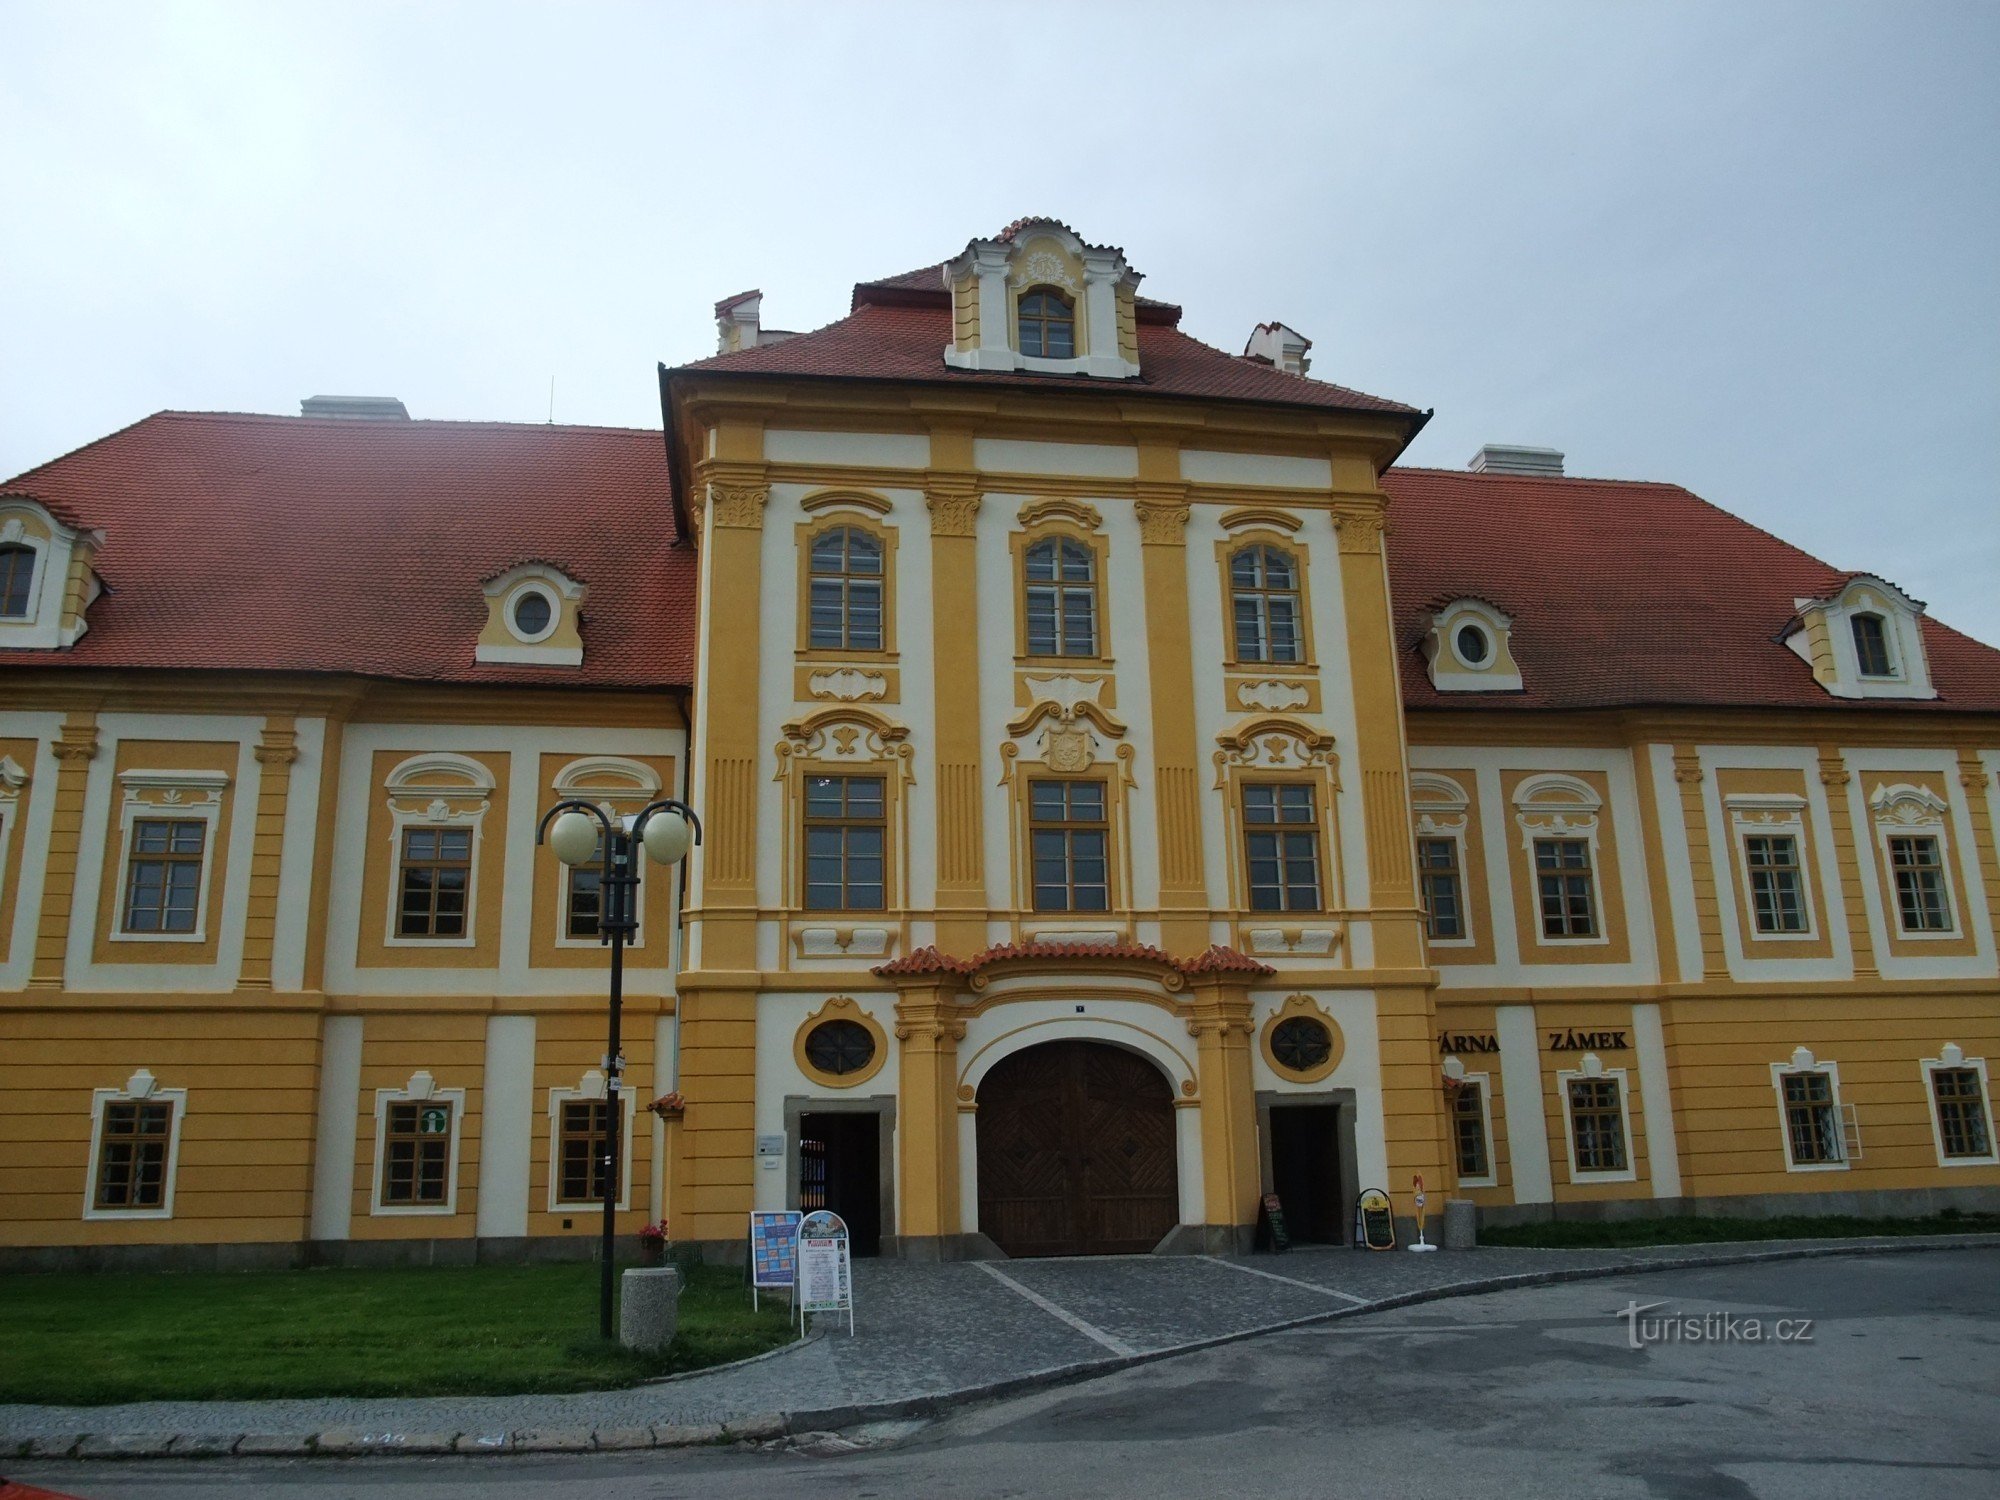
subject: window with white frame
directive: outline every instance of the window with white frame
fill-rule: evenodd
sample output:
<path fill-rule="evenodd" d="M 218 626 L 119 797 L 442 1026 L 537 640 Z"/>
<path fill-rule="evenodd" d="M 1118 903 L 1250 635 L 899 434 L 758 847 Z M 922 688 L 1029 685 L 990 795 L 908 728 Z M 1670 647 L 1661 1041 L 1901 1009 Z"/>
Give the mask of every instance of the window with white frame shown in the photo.
<path fill-rule="evenodd" d="M 117 921 L 111 934 L 114 940 L 197 942 L 205 940 L 215 837 L 230 776 L 221 771 L 133 769 L 120 774 L 122 863 Z"/>
<path fill-rule="evenodd" d="M 613 822 L 633 815 L 662 794 L 662 777 L 644 762 L 616 756 L 591 756 L 567 763 L 554 777 L 550 788 L 556 800 L 576 798 L 596 804 Z M 602 870 L 603 845 L 601 837 L 588 862 L 562 868 L 559 884 L 560 907 L 556 928 L 558 946 L 597 946 L 603 912 Z M 639 926 L 627 939 L 627 948 L 643 947 L 643 899 L 635 901 L 632 915 Z"/>
<path fill-rule="evenodd" d="M 1743 872 L 1743 893 L 1751 935 L 1757 939 L 1812 938 L 1814 931 L 1808 874 L 1804 864 L 1806 799 L 1793 794 L 1732 794 L 1726 800 Z"/>
<path fill-rule="evenodd" d="M 609 1126 L 611 1118 L 604 1075 L 595 1068 L 585 1073 L 577 1088 L 552 1088 L 549 1093 L 550 1147 L 548 1202 L 549 1210 L 602 1204 L 604 1173 L 609 1162 Z M 624 1086 L 619 1133 L 618 1208 L 628 1208 L 631 1189 L 635 1092 Z"/>
<path fill-rule="evenodd" d="M 1489 1075 L 1464 1073 L 1462 1061 L 1452 1058 L 1447 1060 L 1447 1077 L 1454 1085 L 1449 1087 L 1451 1124 L 1458 1182 L 1461 1187 L 1490 1186 L 1498 1181 L 1494 1157 Z"/>
<path fill-rule="evenodd" d="M 393 831 L 393 867 L 389 888 L 386 941 L 393 946 L 472 946 L 476 940 L 478 870 L 483 824 L 497 781 L 484 763 L 465 755 L 441 752 L 411 757 L 392 769 L 385 782 Z"/>
<path fill-rule="evenodd" d="M 1929 673 L 1922 620 L 1924 605 L 1881 578 L 1862 574 L 1851 579 L 1831 597 L 1795 599 L 1795 622 L 1782 637 L 1783 643 L 1810 665 L 1814 679 L 1830 695 L 1842 698 L 1935 698 Z"/>
<path fill-rule="evenodd" d="M 1627 1075 L 1624 1069 L 1606 1069 L 1595 1053 L 1585 1053 L 1577 1070 L 1559 1072 L 1572 1182 L 1633 1180 Z"/>
<path fill-rule="evenodd" d="M 1425 913 L 1427 935 L 1432 944 L 1468 945 L 1473 939 L 1466 887 L 1466 837 L 1469 826 L 1470 799 L 1463 787 L 1449 777 L 1420 771 L 1411 776 L 1411 795 L 1415 817 L 1415 848 L 1420 900 Z"/>
<path fill-rule="evenodd" d="M 151 1071 L 140 1067 L 122 1087 L 93 1090 L 91 1147 L 84 1219 L 163 1219 L 172 1217 L 180 1137 L 187 1101 L 186 1089 L 161 1088 Z"/>
<path fill-rule="evenodd" d="M 1844 1169 L 1849 1164 L 1846 1123 L 1840 1102 L 1837 1064 L 1817 1060 L 1809 1049 L 1796 1048 L 1788 1063 L 1771 1065 L 1772 1078 L 1779 1108 L 1788 1168 L 1793 1171 Z"/>
<path fill-rule="evenodd" d="M 1901 935 L 1908 937 L 1938 937 L 1956 933 L 1947 862 L 1946 816 L 1950 805 L 1930 788 L 1904 783 L 1879 786 L 1869 799 Z"/>
<path fill-rule="evenodd" d="M 1994 1164 L 1998 1159 L 1985 1058 L 1968 1058 L 1956 1043 L 1946 1043 L 1937 1058 L 1923 1060 L 1921 1065 L 1931 1106 L 1933 1134 L 1941 1166 Z"/>
<path fill-rule="evenodd" d="M 464 1088 L 438 1088 L 432 1073 L 419 1070 L 402 1089 L 377 1089 L 375 1107 L 376 1134 L 373 1212 L 379 1215 L 416 1214 L 448 1215 L 455 1212 L 460 1132 L 465 1103 Z"/>
<path fill-rule="evenodd" d="M 1536 940 L 1550 944 L 1607 942 L 1598 878 L 1598 853 L 1603 800 L 1595 788 L 1581 778 L 1559 773 L 1544 773 L 1525 778 L 1514 790 L 1516 821 L 1529 864 L 1535 902 Z"/>

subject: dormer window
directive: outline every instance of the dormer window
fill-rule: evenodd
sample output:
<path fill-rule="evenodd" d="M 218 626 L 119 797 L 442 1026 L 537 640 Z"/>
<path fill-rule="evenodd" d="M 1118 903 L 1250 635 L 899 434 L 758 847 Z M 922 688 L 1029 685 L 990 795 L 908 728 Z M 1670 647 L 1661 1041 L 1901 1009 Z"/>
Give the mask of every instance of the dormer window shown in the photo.
<path fill-rule="evenodd" d="M 1936 696 L 1926 660 L 1922 620 L 1924 606 L 1878 576 L 1856 575 L 1832 596 L 1794 599 L 1796 615 L 1781 640 L 1810 666 L 1814 678 L 1831 696 L 1848 699 L 1881 698 L 1929 699 Z"/>
<path fill-rule="evenodd" d="M 1440 692 L 1498 692 L 1523 690 L 1522 674 L 1511 649 L 1512 618 L 1484 599 L 1465 597 L 1448 602 L 1431 617 L 1430 628 L 1421 641 L 1421 649 L 1428 662 L 1432 685 Z"/>
<path fill-rule="evenodd" d="M 1055 359 L 1072 359 L 1076 350 L 1074 304 L 1060 292 L 1048 287 L 1036 287 L 1021 297 L 1018 310 L 1020 350 L 1024 356 Z"/>
<path fill-rule="evenodd" d="M 36 555 L 32 549 L 19 545 L 0 546 L 0 618 L 25 619 L 29 612 L 30 591 L 35 567 Z"/>
<path fill-rule="evenodd" d="M 1852 616 L 1851 624 L 1859 672 L 1862 677 L 1887 678 L 1895 676 L 1885 622 L 1880 614 L 1865 613 Z"/>
<path fill-rule="evenodd" d="M 579 628 L 586 587 L 547 562 L 523 563 L 483 582 L 489 612 L 487 623 L 475 646 L 475 660 L 481 663 L 577 666 L 583 661 L 583 644 Z"/>

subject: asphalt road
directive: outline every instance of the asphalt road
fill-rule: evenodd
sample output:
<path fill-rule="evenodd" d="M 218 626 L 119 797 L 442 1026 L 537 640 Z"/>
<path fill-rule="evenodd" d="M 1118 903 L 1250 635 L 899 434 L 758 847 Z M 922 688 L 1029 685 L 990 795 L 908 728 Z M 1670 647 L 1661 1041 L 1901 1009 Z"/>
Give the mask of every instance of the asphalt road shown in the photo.
<path fill-rule="evenodd" d="M 2000 1251 L 1954 1251 L 1807 1261 L 1613 1278 L 1433 1303 L 1254 1340 L 964 1412 L 944 1421 L 761 1450 L 704 1450 L 605 1456 L 392 1460 L 35 1465 L 12 1476 L 99 1500 L 191 1500 L 204 1495 L 383 1500 L 510 1500 L 588 1494 L 595 1500 L 716 1500 L 801 1494 L 871 1500 L 1162 1495 L 1548 1497 L 1806 1500 L 2000 1496 Z M 1631 1348 L 1633 1330 L 1661 1332 L 1670 1315 L 1677 1339 Z M 1762 1342 L 1742 1341 L 1746 1319 L 1757 1319 Z M 1631 1304 L 1657 1304 L 1636 1319 L 1617 1315 Z"/>

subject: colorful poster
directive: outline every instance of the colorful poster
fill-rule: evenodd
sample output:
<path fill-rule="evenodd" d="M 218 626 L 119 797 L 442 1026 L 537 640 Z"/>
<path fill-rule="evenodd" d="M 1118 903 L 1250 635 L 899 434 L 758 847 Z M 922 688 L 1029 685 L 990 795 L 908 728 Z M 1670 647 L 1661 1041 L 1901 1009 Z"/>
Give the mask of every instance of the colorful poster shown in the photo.
<path fill-rule="evenodd" d="M 790 1288 L 796 1283 L 798 1264 L 798 1233 L 802 1215 L 796 1210 L 756 1212 L 750 1214 L 750 1257 L 753 1288 Z"/>

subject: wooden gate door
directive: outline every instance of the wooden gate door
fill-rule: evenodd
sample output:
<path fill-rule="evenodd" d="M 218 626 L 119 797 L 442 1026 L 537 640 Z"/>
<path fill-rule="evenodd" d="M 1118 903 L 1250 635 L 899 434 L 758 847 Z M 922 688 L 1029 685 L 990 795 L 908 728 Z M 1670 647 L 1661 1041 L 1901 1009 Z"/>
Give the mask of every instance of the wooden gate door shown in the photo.
<path fill-rule="evenodd" d="M 1146 1253 L 1179 1221 L 1172 1091 L 1165 1077 L 1145 1059 L 1107 1044 L 1067 1040 L 1026 1049 L 997 1063 L 980 1088 L 977 1132 L 980 1228 L 1011 1256 Z"/>

